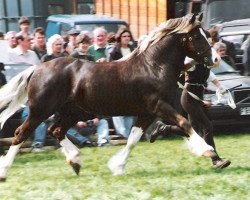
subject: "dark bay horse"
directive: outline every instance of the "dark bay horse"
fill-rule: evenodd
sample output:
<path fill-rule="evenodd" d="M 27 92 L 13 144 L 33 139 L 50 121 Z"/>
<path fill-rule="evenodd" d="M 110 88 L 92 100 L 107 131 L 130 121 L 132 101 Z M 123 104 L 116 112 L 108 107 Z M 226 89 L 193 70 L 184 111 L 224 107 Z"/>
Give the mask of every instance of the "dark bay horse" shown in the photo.
<path fill-rule="evenodd" d="M 192 151 L 199 155 L 210 157 L 214 155 L 213 148 L 207 144 L 193 129 L 187 120 L 175 111 L 171 105 L 175 99 L 176 84 L 179 75 L 184 65 L 184 60 L 186 56 L 194 59 L 198 62 L 208 66 L 214 65 L 216 59 L 212 57 L 212 52 L 200 22 L 202 17 L 193 15 L 188 15 L 181 18 L 171 19 L 161 24 L 145 38 L 143 42 L 127 57 L 117 61 L 100 63 L 89 62 L 70 58 L 59 58 L 28 69 L 15 77 L 0 92 L 0 109 L 7 105 L 8 109 L 1 113 L 0 122 L 2 123 L 22 105 L 26 102 L 28 94 L 28 103 L 30 110 L 29 116 L 20 127 L 16 130 L 12 145 L 6 155 L 0 159 L 0 179 L 5 180 L 7 176 L 7 171 L 10 167 L 21 145 L 32 133 L 37 126 L 43 121 L 57 112 L 57 120 L 49 129 L 49 133 L 59 140 L 67 161 L 78 175 L 81 165 L 79 151 L 65 136 L 66 131 L 82 119 L 80 113 L 90 112 L 107 116 L 115 116 L 126 115 L 138 116 L 138 120 L 132 129 L 126 146 L 110 160 L 108 165 L 113 174 L 122 174 L 131 150 L 139 140 L 144 130 L 151 124 L 156 116 L 173 122 L 185 130 L 190 136 L 189 140 Z"/>

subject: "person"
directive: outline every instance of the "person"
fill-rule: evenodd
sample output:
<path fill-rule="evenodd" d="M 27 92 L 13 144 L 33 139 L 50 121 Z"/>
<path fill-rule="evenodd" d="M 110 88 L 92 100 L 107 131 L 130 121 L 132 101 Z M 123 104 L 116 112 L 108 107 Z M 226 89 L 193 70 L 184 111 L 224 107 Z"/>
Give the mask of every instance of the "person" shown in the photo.
<path fill-rule="evenodd" d="M 67 34 L 68 36 L 68 46 L 69 48 L 68 53 L 70 54 L 75 50 L 76 46 L 76 38 L 80 33 L 80 31 L 76 29 L 72 28 L 74 29 L 69 30 Z"/>
<path fill-rule="evenodd" d="M 31 146 L 32 149 L 31 152 L 42 152 L 47 151 L 43 148 L 46 140 L 47 132 L 47 126 L 45 122 L 43 122 L 35 129 L 34 133 L 34 137 Z M 21 120 L 23 123 L 28 116 L 29 111 L 29 107 L 27 106 L 25 106 L 22 112 L 21 116 Z"/>
<path fill-rule="evenodd" d="M 107 119 L 99 116 L 100 117 L 89 117 L 90 120 L 86 121 L 87 122 L 81 121 L 80 121 L 72 128 L 68 130 L 67 134 L 66 134 L 69 139 L 74 142 L 77 141 L 78 145 L 79 143 L 81 144 L 77 146 L 95 146 L 85 137 L 85 141 L 83 138 L 85 136 L 91 135 L 92 134 L 96 134 L 97 136 L 97 146 L 100 147 L 108 146 L 109 144 L 109 125 Z M 81 135 L 81 137 L 78 136 Z"/>
<path fill-rule="evenodd" d="M 15 48 L 17 46 L 16 35 L 17 33 L 14 31 L 10 31 L 6 33 L 5 38 L 8 42 L 8 50 L 7 50 L 8 52 Z"/>
<path fill-rule="evenodd" d="M 211 40 L 211 44 L 212 46 L 217 42 L 224 42 L 222 43 L 226 44 L 226 55 L 230 56 L 233 60 L 235 63 L 236 55 L 236 50 L 233 42 L 232 42 L 225 40 L 224 39 L 219 37 L 219 32 L 221 25 L 218 24 L 214 26 L 209 29 L 208 32 L 209 32 L 211 36 L 212 37 L 208 39 Z"/>
<path fill-rule="evenodd" d="M 62 57 L 66 57 L 67 56 L 63 51 L 63 45 L 64 41 L 62 37 L 63 36 L 57 35 L 59 34 L 54 34 L 49 38 L 47 43 L 46 44 L 47 53 L 41 57 L 41 62 L 46 62 L 56 58 Z"/>
<path fill-rule="evenodd" d="M 7 83 L 7 81 L 5 75 L 2 71 L 4 71 L 5 70 L 4 65 L 1 61 L 0 63 L 0 88 Z"/>
<path fill-rule="evenodd" d="M 25 64 L 36 65 L 40 63 L 40 61 L 34 51 L 30 50 L 31 46 L 31 42 L 32 38 L 28 35 L 24 33 L 20 32 L 16 34 L 17 47 L 8 52 L 8 61 L 14 63 L 21 63 Z"/>
<path fill-rule="evenodd" d="M 95 62 L 102 62 L 106 61 L 106 63 L 109 59 L 109 52 L 112 48 L 113 46 L 108 44 L 107 39 L 107 33 L 106 29 L 102 28 L 103 27 L 99 27 L 95 29 L 94 28 L 93 35 L 93 44 L 90 46 L 88 50 L 89 52 L 93 57 Z"/>
<path fill-rule="evenodd" d="M 207 144 L 211 145 L 214 149 L 217 155 L 211 158 L 212 159 L 212 163 L 215 168 L 224 168 L 230 165 L 231 161 L 227 159 L 220 158 L 218 154 L 216 149 L 215 144 L 213 137 L 213 128 L 212 124 L 208 118 L 205 109 L 212 104 L 208 101 L 201 100 L 203 99 L 204 86 L 205 87 L 207 80 L 211 80 L 220 90 L 221 94 L 225 93 L 225 90 L 213 73 L 211 73 L 210 69 L 199 66 L 201 64 L 197 64 L 191 67 L 185 74 L 185 85 L 182 93 L 181 100 L 181 104 L 184 110 L 188 113 L 188 117 L 192 126 L 197 132 L 202 134 L 204 139 Z M 159 121 L 155 125 L 155 129 L 151 133 L 150 138 L 150 142 L 154 142 L 159 134 L 163 134 L 165 135 L 171 132 L 178 135 L 188 137 L 188 135 L 180 128 L 176 126 L 171 125 L 167 125 Z"/>
<path fill-rule="evenodd" d="M 4 40 L 5 36 L 4 38 L 4 33 L 2 32 L 0 32 L 0 40 Z"/>
<path fill-rule="evenodd" d="M 30 30 L 30 21 L 27 17 L 23 16 L 21 16 L 19 20 L 20 33 L 24 35 L 31 35 Z"/>
<path fill-rule="evenodd" d="M 249 76 L 250 76 L 250 34 L 248 37 L 243 43 L 241 47 L 241 48 L 243 51 L 243 58 L 242 62 L 243 60 L 244 70 L 244 75 Z"/>
<path fill-rule="evenodd" d="M 31 50 L 33 50 L 37 55 L 39 59 L 40 60 L 42 56 L 46 54 L 46 45 L 45 32 L 43 28 L 41 27 L 37 27 L 34 31 L 33 35 L 34 37 L 33 42 L 33 46 L 32 44 Z"/>
<path fill-rule="evenodd" d="M 83 33 L 79 34 L 76 38 L 76 43 L 77 47 L 72 53 L 70 56 L 71 56 L 78 59 L 82 59 L 90 61 L 94 61 L 94 59 L 92 55 L 88 52 L 88 49 L 91 44 L 91 38 L 86 34 Z"/>
<path fill-rule="evenodd" d="M 117 32 L 116 37 L 116 44 L 112 50 L 111 50 L 109 58 L 109 61 L 117 60 L 129 54 L 134 50 L 133 46 L 129 44 L 131 40 L 131 36 L 132 36 L 130 31 L 126 29 L 121 29 Z M 114 127 L 117 135 L 119 135 L 123 137 L 128 138 L 129 135 L 132 127 L 134 125 L 136 118 L 137 117 L 131 116 L 115 116 L 113 117 L 112 118 Z"/>
<path fill-rule="evenodd" d="M 232 66 L 232 67 L 236 69 L 235 63 L 231 56 L 227 55 L 226 54 L 227 47 L 226 44 L 225 44 L 222 42 L 216 42 L 213 46 L 213 47 L 220 56 L 222 60 L 223 60 L 228 64 Z"/>

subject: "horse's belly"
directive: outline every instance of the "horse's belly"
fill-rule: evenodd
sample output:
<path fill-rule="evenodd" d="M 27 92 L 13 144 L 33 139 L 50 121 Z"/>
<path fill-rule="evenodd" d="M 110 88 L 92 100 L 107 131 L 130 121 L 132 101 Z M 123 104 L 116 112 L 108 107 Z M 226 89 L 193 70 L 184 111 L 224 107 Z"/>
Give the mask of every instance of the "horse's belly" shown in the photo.
<path fill-rule="evenodd" d="M 109 98 L 104 97 L 106 98 L 85 98 L 83 101 L 79 102 L 79 106 L 83 108 L 86 111 L 97 114 L 113 116 L 126 115 L 138 115 L 139 113 L 146 112 L 143 108 L 143 102 L 140 103 L 135 101 L 132 101 L 128 99 L 124 100 L 111 97 Z"/>

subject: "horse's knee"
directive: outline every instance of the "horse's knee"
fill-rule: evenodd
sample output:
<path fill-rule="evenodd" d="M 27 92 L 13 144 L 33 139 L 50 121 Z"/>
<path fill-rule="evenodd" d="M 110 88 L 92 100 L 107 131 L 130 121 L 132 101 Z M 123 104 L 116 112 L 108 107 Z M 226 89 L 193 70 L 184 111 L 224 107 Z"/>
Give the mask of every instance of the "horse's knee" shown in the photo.
<path fill-rule="evenodd" d="M 178 126 L 185 130 L 185 132 L 189 133 L 192 127 L 191 126 L 191 125 L 187 119 L 183 118 L 179 121 Z"/>

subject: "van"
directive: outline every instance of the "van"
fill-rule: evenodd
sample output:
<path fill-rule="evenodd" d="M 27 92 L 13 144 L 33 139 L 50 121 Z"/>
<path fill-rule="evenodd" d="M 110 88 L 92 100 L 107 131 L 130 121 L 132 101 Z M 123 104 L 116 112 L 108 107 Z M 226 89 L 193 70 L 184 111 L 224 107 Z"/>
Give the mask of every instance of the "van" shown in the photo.
<path fill-rule="evenodd" d="M 52 15 L 47 18 L 46 33 L 46 38 L 48 38 L 53 35 L 55 34 L 66 35 L 69 30 L 73 28 L 78 29 L 76 30 L 87 31 L 91 32 L 97 27 L 104 27 L 108 32 L 112 32 L 116 33 L 120 27 L 124 26 L 128 28 L 128 24 L 124 21 L 123 20 L 112 17 L 96 15 L 86 14 L 82 15 Z"/>

